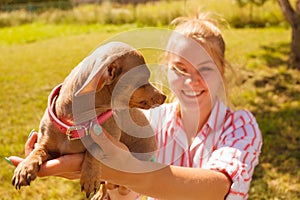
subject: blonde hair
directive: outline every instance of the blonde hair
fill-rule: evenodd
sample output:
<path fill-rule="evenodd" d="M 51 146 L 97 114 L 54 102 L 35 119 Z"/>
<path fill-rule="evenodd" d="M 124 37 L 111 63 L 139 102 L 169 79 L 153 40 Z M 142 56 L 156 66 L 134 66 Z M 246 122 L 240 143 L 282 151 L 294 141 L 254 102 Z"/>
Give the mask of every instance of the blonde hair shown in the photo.
<path fill-rule="evenodd" d="M 225 43 L 221 32 L 218 27 L 219 23 L 213 16 L 212 18 L 212 13 L 199 13 L 194 17 L 179 17 L 175 19 L 170 23 L 175 26 L 176 24 L 175 31 L 187 37 L 189 37 L 195 40 L 201 44 L 209 54 L 212 58 L 216 64 L 223 78 L 224 78 L 226 61 L 225 60 Z"/>
<path fill-rule="evenodd" d="M 222 35 L 221 31 L 219 28 L 221 22 L 225 22 L 225 20 L 214 14 L 209 12 L 201 13 L 198 12 L 195 16 L 183 17 L 179 17 L 175 19 L 171 22 L 171 25 L 175 25 L 174 31 L 179 33 L 187 37 L 191 38 L 200 43 L 207 52 L 211 57 L 217 66 L 224 83 L 225 95 L 226 95 L 225 99 L 229 105 L 230 103 L 227 93 L 228 93 L 227 82 L 225 75 L 226 68 L 229 68 L 232 72 L 232 68 L 225 58 L 225 42 Z"/>

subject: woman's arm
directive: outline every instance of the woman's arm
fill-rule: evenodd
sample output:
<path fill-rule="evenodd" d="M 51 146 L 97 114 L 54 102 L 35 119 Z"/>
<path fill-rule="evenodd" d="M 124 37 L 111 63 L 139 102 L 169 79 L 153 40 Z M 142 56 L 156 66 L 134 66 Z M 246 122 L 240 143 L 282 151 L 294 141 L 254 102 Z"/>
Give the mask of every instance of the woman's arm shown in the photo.
<path fill-rule="evenodd" d="M 91 134 L 92 138 L 100 145 L 103 150 L 104 156 L 100 161 L 104 163 L 101 169 L 103 179 L 118 185 L 123 185 L 141 194 L 142 194 L 161 199 L 210 199 L 224 199 L 225 195 L 228 193 L 231 183 L 230 179 L 223 173 L 216 171 L 197 168 L 191 168 L 171 166 L 150 162 L 143 162 L 136 159 L 129 153 L 125 145 L 115 140 L 108 134 L 104 130 L 104 134 L 97 135 Z M 81 165 L 83 158 L 83 154 L 74 154 L 72 155 L 66 155 L 53 160 L 48 161 L 42 165 L 39 176 L 48 176 L 52 175 L 59 176 L 71 179 L 80 178 L 80 173 Z M 8 158 L 12 161 L 13 165 L 16 165 L 23 160 L 17 157 L 12 156 Z M 34 144 L 34 139 L 29 139 L 30 144 Z M 27 144 L 26 147 L 31 146 Z M 34 145 L 32 145 L 33 150 Z"/>
<path fill-rule="evenodd" d="M 83 152 L 78 154 L 74 154 L 66 155 L 48 161 L 42 164 L 42 165 L 38 174 L 39 177 L 52 176 L 57 176 L 69 179 L 79 179 L 81 176 L 81 166 L 84 156 Z M 35 147 L 37 140 L 38 136 L 37 132 L 33 131 L 32 131 L 25 145 L 25 156 L 26 158 Z M 19 166 L 17 165 L 25 159 L 15 156 L 9 156 L 11 157 L 7 158 L 14 166 Z"/>
<path fill-rule="evenodd" d="M 224 174 L 217 171 L 198 168 L 189 168 L 185 167 L 169 166 L 157 163 L 140 161 L 134 158 L 128 151 L 123 150 L 127 148 L 122 144 L 116 141 L 108 134 L 103 130 L 103 134 L 98 135 L 92 134 L 94 141 L 99 144 L 103 151 L 105 156 L 101 160 L 102 164 L 102 175 L 103 179 L 116 184 L 123 185 L 139 193 L 149 196 L 161 199 L 200 199 L 224 199 L 230 188 L 231 180 Z"/>
<path fill-rule="evenodd" d="M 183 199 L 224 199 L 230 188 L 230 181 L 224 173 L 197 168 L 191 168 L 172 166 L 168 166 L 156 171 L 145 173 L 136 173 L 120 172 L 106 166 L 103 166 L 102 173 L 103 171 L 103 178 L 112 182 L 116 182 L 121 185 L 124 185 L 136 192 L 161 199 L 171 199 L 173 200 L 178 199 L 182 200 Z"/>

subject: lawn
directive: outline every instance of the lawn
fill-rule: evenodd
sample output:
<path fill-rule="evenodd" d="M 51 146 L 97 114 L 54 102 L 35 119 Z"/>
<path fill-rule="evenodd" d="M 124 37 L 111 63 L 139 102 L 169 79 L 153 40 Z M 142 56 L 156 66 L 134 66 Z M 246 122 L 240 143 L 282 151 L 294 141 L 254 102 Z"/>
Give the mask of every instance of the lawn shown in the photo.
<path fill-rule="evenodd" d="M 32 183 L 30 187 L 25 187 L 17 192 L 10 183 L 14 168 L 6 163 L 3 158 L 12 155 L 22 156 L 24 144 L 31 129 L 37 129 L 41 117 L 46 107 L 47 96 L 54 86 L 63 81 L 65 76 L 86 56 L 102 42 L 112 38 L 120 38 L 132 30 L 136 31 L 139 26 L 135 24 L 115 25 L 92 24 L 88 25 L 70 24 L 52 24 L 35 23 L 20 26 L 0 29 L 0 82 L 1 86 L 0 95 L 0 144 L 1 167 L 0 176 L 0 199 L 33 199 L 37 200 L 52 199 L 85 199 L 84 194 L 80 192 L 79 182 L 53 177 L 39 178 Z M 264 142 L 259 166 L 256 168 L 251 187 L 249 199 L 261 199 L 292 200 L 300 199 L 300 123 L 299 119 L 300 111 L 300 72 L 286 68 L 286 62 L 288 58 L 290 35 L 290 29 L 281 27 L 271 27 L 265 28 L 223 29 L 224 34 L 227 45 L 227 58 L 232 65 L 235 73 L 228 73 L 230 90 L 230 98 L 235 108 L 245 108 L 254 113 L 262 131 Z M 154 51 L 142 49 L 148 63 L 157 63 L 159 51 Z M 156 68 L 152 67 L 152 80 L 162 79 L 157 75 Z"/>

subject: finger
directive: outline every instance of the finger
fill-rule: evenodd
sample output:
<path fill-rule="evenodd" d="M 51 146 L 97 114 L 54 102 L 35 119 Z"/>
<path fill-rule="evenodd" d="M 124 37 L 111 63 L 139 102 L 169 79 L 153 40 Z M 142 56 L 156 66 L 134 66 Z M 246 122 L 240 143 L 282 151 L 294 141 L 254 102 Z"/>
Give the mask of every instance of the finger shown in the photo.
<path fill-rule="evenodd" d="M 110 152 L 117 147 L 118 147 L 124 150 L 128 150 L 128 148 L 123 144 L 118 141 L 111 136 L 104 128 L 97 124 L 94 124 L 91 132 L 92 132 L 91 136 L 94 141 L 102 148 L 104 152 Z"/>
<path fill-rule="evenodd" d="M 67 155 L 59 157 L 60 158 L 50 160 L 42 164 L 42 165 L 39 172 L 38 171 L 38 176 L 42 177 L 54 175 L 55 176 L 60 176 L 64 177 L 63 174 L 80 174 L 81 169 L 81 165 L 84 157 L 84 154 L 69 154 L 71 155 Z M 73 178 L 77 178 L 79 177 L 75 177 Z"/>
<path fill-rule="evenodd" d="M 111 168 L 121 171 L 131 172 L 135 172 L 136 164 L 136 160 L 129 151 L 127 147 L 122 143 L 113 138 L 112 136 L 107 133 L 105 129 L 101 129 L 101 127 L 100 126 L 96 124 L 92 129 L 91 134 L 92 139 L 100 146 L 101 151 L 93 152 L 93 156 L 103 164 L 110 167 Z"/>
<path fill-rule="evenodd" d="M 17 165 L 25 159 L 15 156 L 11 156 L 8 158 L 14 166 L 19 166 Z"/>
<path fill-rule="evenodd" d="M 123 186 L 119 186 L 118 190 L 119 194 L 124 196 L 128 194 L 131 190 L 130 190 L 127 188 Z"/>
<path fill-rule="evenodd" d="M 108 190 L 112 190 L 117 188 L 117 185 L 115 184 L 110 183 L 106 183 L 106 186 Z"/>
<path fill-rule="evenodd" d="M 38 133 L 36 131 L 32 130 L 25 145 L 25 156 L 27 157 L 34 148 L 37 141 L 38 135 Z"/>
<path fill-rule="evenodd" d="M 117 199 L 128 200 L 137 199 L 137 198 L 139 195 L 135 192 L 131 191 L 126 195 L 121 195 L 118 190 L 108 190 L 108 192 L 110 199 Z"/>

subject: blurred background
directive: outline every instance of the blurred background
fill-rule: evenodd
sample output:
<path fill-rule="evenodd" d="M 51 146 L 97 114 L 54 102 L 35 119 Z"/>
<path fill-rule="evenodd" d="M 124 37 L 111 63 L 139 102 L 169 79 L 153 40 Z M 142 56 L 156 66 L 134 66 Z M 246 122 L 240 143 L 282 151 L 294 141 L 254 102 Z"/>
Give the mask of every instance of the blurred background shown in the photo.
<path fill-rule="evenodd" d="M 256 117 L 263 135 L 263 146 L 259 164 L 255 170 L 249 194 L 249 199 L 260 199 L 287 200 L 300 199 L 300 62 L 300 0 L 223 0 L 149 1 L 145 0 L 137 1 L 121 0 L 117 1 L 83 0 L 63 0 L 59 1 L 45 0 L 0 0 L 0 146 L 1 165 L 0 176 L 0 199 L 33 199 L 37 200 L 52 199 L 85 199 L 85 194 L 80 192 L 79 181 L 72 181 L 54 177 L 39 178 L 33 182 L 30 187 L 25 187 L 18 191 L 11 185 L 14 167 L 7 164 L 3 158 L 12 155 L 23 156 L 25 143 L 31 129 L 38 129 L 39 122 L 45 109 L 48 95 L 53 87 L 62 81 L 76 65 L 103 41 L 122 33 L 139 28 L 149 27 L 172 28 L 169 24 L 175 18 L 179 16 L 193 15 L 197 10 L 215 12 L 222 20 L 222 30 L 227 46 L 226 56 L 234 71 L 227 73 L 231 102 L 234 108 L 249 109 Z M 142 50 L 148 63 L 159 63 L 160 52 Z M 156 69 L 152 68 L 152 81 L 157 79 Z"/>

